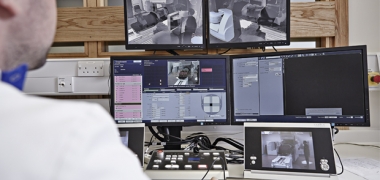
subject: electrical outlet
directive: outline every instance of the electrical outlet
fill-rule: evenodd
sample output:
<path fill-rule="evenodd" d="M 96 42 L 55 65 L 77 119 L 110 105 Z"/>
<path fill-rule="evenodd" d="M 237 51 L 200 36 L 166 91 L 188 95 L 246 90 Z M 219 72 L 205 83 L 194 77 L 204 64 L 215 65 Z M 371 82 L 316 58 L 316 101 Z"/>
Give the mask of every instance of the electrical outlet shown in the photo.
<path fill-rule="evenodd" d="M 99 77 L 104 76 L 104 62 L 102 61 L 79 61 L 78 64 L 78 76 L 92 76 Z"/>
<path fill-rule="evenodd" d="M 72 92 L 73 92 L 74 87 L 73 84 L 73 77 L 58 77 L 57 79 L 58 91 L 59 93 Z"/>

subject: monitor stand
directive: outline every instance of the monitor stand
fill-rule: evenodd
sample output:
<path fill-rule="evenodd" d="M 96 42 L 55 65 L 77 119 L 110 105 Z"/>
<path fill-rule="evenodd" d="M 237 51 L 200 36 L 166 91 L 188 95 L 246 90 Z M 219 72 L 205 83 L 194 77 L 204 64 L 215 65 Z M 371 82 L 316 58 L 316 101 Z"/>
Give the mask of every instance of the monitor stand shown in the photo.
<path fill-rule="evenodd" d="M 166 51 L 174 56 L 179 56 L 179 54 L 173 50 L 166 50 Z"/>
<path fill-rule="evenodd" d="M 182 126 L 161 126 L 160 128 L 156 128 L 159 130 L 160 133 L 171 135 L 170 136 L 164 135 L 164 138 L 166 142 L 178 142 L 178 144 L 179 145 L 164 145 L 164 150 L 181 150 L 181 145 L 179 142 L 182 140 L 178 139 L 178 138 L 182 137 L 181 136 Z M 177 138 L 173 138 L 175 137 L 179 137 Z"/>

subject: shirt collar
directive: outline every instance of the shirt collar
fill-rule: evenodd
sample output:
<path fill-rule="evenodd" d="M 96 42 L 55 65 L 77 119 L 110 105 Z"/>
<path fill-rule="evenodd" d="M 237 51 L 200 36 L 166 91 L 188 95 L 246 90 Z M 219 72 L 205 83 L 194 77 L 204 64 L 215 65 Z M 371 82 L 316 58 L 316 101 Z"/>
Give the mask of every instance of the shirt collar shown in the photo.
<path fill-rule="evenodd" d="M 22 90 L 25 81 L 26 75 L 28 68 L 27 64 L 23 64 L 19 66 L 12 70 L 6 71 L 1 71 L 0 69 L 0 81 L 7 83 L 15 87 L 20 90 Z"/>

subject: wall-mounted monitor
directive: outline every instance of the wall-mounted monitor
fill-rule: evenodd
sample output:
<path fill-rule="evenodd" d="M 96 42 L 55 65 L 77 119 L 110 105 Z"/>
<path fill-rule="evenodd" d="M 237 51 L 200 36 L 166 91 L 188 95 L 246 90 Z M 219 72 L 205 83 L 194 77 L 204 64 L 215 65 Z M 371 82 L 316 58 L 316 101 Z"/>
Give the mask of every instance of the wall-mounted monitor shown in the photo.
<path fill-rule="evenodd" d="M 270 53 L 248 55 L 232 56 L 232 74 L 231 80 L 233 85 L 232 92 L 233 96 L 232 117 L 232 124 L 242 124 L 245 122 L 307 122 L 334 123 L 338 126 L 370 126 L 367 57 L 366 46 L 354 46 L 352 47 L 345 47 Z"/>
<path fill-rule="evenodd" d="M 205 3 L 201 0 L 124 0 L 125 24 L 126 49 L 164 50 L 187 49 L 202 49 L 206 48 L 206 42 L 205 38 L 206 34 L 205 23 Z"/>
<path fill-rule="evenodd" d="M 199 125 L 226 125 L 230 124 L 229 107 L 229 67 L 228 56 L 169 56 L 155 57 L 152 56 L 148 57 L 111 57 L 111 112 L 117 124 L 132 123 L 144 123 L 148 126 L 176 126 Z"/>
<path fill-rule="evenodd" d="M 290 0 L 208 0 L 208 7 L 209 30 L 208 47 L 211 48 L 242 48 L 253 47 L 276 46 L 290 45 Z"/>

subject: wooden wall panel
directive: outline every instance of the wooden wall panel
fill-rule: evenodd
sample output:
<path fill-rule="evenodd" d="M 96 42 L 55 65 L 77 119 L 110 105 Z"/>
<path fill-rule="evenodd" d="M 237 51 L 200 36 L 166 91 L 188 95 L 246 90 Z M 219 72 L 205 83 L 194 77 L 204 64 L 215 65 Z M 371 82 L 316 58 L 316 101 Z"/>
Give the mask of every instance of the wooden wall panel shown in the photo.
<path fill-rule="evenodd" d="M 57 33 L 55 38 L 55 42 L 72 42 L 95 41 L 125 41 L 124 20 L 124 14 L 123 7 L 86 7 L 82 8 L 58 8 L 58 18 Z M 336 27 L 335 2 L 314 2 L 310 3 L 291 3 L 291 38 L 297 38 L 322 37 L 333 37 L 336 33 Z"/>
<path fill-rule="evenodd" d="M 336 6 L 336 26 L 335 24 L 336 30 L 334 46 L 336 47 L 343 46 L 348 46 L 349 44 L 349 19 L 348 4 L 348 0 L 335 0 Z"/>
<path fill-rule="evenodd" d="M 335 16 L 336 18 L 335 11 L 335 2 L 317 2 L 313 3 L 291 3 L 291 38 L 298 38 L 321 37 L 331 37 L 335 36 L 335 27 L 336 23 Z"/>

